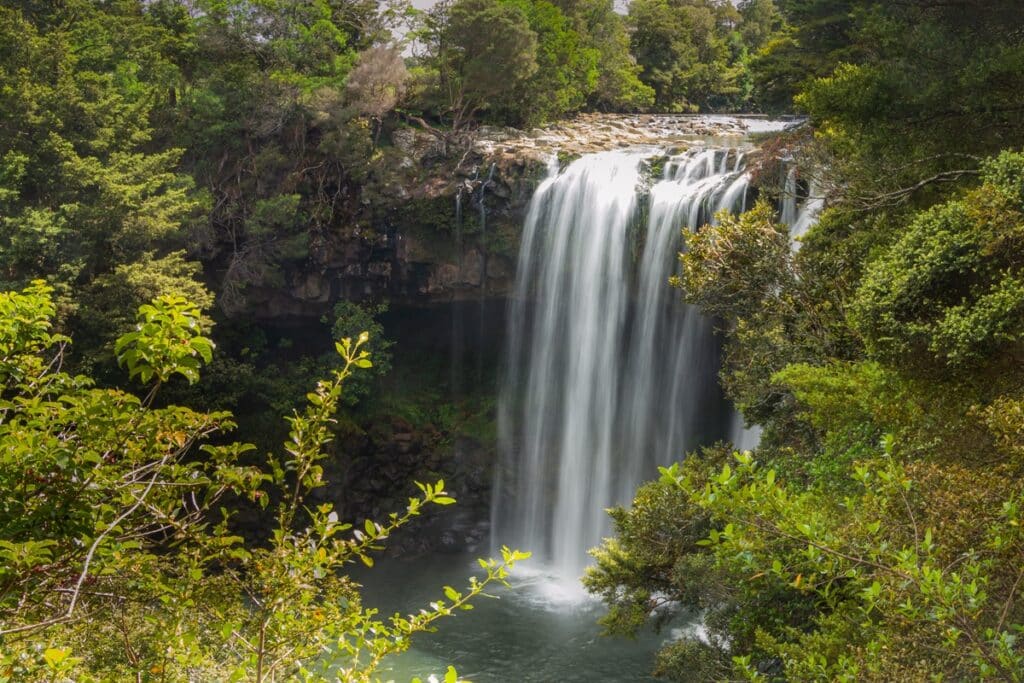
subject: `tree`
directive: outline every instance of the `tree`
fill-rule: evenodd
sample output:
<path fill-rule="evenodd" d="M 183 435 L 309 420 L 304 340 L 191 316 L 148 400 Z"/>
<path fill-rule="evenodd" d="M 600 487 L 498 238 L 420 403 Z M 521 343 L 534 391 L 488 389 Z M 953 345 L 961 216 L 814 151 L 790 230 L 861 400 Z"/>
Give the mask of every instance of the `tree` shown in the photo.
<path fill-rule="evenodd" d="M 366 174 L 373 141 L 370 123 L 345 103 L 345 84 L 360 48 L 368 48 L 377 35 L 374 3 L 328 1 L 269 3 L 239 0 L 228 3 L 210 2 L 202 6 L 206 11 L 191 22 L 189 39 L 194 46 L 186 85 L 170 132 L 188 151 L 183 163 L 199 184 L 212 194 L 212 208 L 203 224 L 190 235 L 191 248 L 220 275 L 218 303 L 229 315 L 246 310 L 268 288 L 283 285 L 291 270 L 318 257 L 330 231 L 340 229 L 349 217 L 337 198 L 354 191 Z"/>
<path fill-rule="evenodd" d="M 378 140 L 384 115 L 393 110 L 401 100 L 405 92 L 408 75 L 400 50 L 395 47 L 374 46 L 359 54 L 358 63 L 349 74 L 346 81 L 346 95 L 360 114 L 371 117 L 375 124 L 374 143 Z"/>
<path fill-rule="evenodd" d="M 193 302 L 202 313 L 198 323 L 207 334 L 212 327 L 212 320 L 208 317 L 214 306 L 214 296 L 202 282 L 201 268 L 197 262 L 188 260 L 184 251 L 175 251 L 159 258 L 151 253 L 143 254 L 135 263 L 118 265 L 110 272 L 98 276 L 87 290 L 81 294 L 79 307 L 69 325 L 84 348 L 82 353 L 70 348 L 69 356 L 78 368 L 85 369 L 100 383 L 119 376 L 115 367 L 113 347 L 119 331 L 130 328 L 134 322 L 139 307 L 161 296 L 176 295 Z"/>
<path fill-rule="evenodd" d="M 753 55 L 750 68 L 756 91 L 755 98 L 760 106 L 772 112 L 792 112 L 794 107 L 794 99 L 812 79 L 827 76 L 839 63 L 860 61 L 863 49 L 874 50 L 857 40 L 857 21 L 858 7 L 873 4 L 856 0 L 781 0 L 774 2 L 751 0 L 742 7 L 745 24 L 741 28 Z"/>
<path fill-rule="evenodd" d="M 502 118 L 517 125 L 542 123 L 581 109 L 597 85 L 598 73 L 597 69 L 598 51 L 586 44 L 569 19 L 558 7 L 544 0 L 504 0 L 508 5 L 519 7 L 527 18 L 530 28 L 536 36 L 535 60 L 537 67 L 529 76 L 514 84 L 495 99 L 494 108 L 503 113 Z"/>
<path fill-rule="evenodd" d="M 983 185 L 962 198 L 939 205 L 918 215 L 886 255 L 872 263 L 864 277 L 851 310 L 852 323 L 865 340 L 869 354 L 909 372 L 939 373 L 946 376 L 967 370 L 978 373 L 980 367 L 1018 356 L 1024 328 L 1024 265 L 1019 258 L 1024 220 L 1024 155 L 1006 152 L 983 165 Z"/>
<path fill-rule="evenodd" d="M 49 287 L 37 282 L 21 293 L 0 293 L 0 415 L 0 476 L 4 491 L 0 514 L 0 662 L 6 675 L 22 680 L 142 678 L 156 674 L 163 680 L 264 680 L 304 678 L 368 681 L 383 656 L 407 648 L 409 635 L 425 630 L 439 618 L 463 608 L 491 582 L 503 582 L 510 567 L 527 555 L 505 549 L 502 561 L 483 561 L 485 579 L 474 579 L 465 593 L 446 587 L 444 599 L 415 615 L 382 621 L 360 604 L 357 588 L 342 572 L 353 560 L 372 565 L 372 554 L 392 532 L 430 505 L 453 504 L 442 483 L 420 486 L 421 494 L 381 524 L 367 520 L 360 530 L 339 522 L 330 505 L 305 506 L 308 492 L 323 484 L 322 452 L 344 383 L 354 369 L 370 367 L 365 335 L 336 344 L 344 364 L 309 394 L 306 408 L 288 418 L 290 433 L 282 458 L 272 458 L 268 472 L 244 462 L 251 445 L 210 440 L 233 426 L 229 413 L 201 413 L 177 406 L 154 407 L 159 390 L 178 376 L 193 384 L 214 348 L 201 333 L 198 309 L 180 297 L 162 297 L 140 309 L 137 329 L 117 341 L 118 360 L 148 388 L 144 400 L 121 390 L 95 388 L 87 377 L 72 377 L 59 368 L 67 338 L 50 332 L 55 308 Z M 231 508 L 243 499 L 266 507 L 275 499 L 274 525 L 263 544 L 246 547 L 232 530 Z"/>
<path fill-rule="evenodd" d="M 642 69 L 630 52 L 628 35 L 625 18 L 616 11 L 613 0 L 565 0 L 555 3 L 574 24 L 583 45 L 597 52 L 597 82 L 588 98 L 588 107 L 612 111 L 627 111 L 647 108 L 653 103 L 654 91 L 640 80 Z"/>
<path fill-rule="evenodd" d="M 436 69 L 437 86 L 442 98 L 441 116 L 450 121 L 453 129 L 458 130 L 480 110 L 492 105 L 494 99 L 531 77 L 538 69 L 536 58 L 537 36 L 530 26 L 529 20 L 521 7 L 498 0 L 458 0 L 449 6 L 441 5 L 428 27 L 428 35 L 432 50 L 431 61 Z"/>
<path fill-rule="evenodd" d="M 737 94 L 736 75 L 728 62 L 725 37 L 726 32 L 719 24 L 718 6 L 701 0 L 638 0 L 630 4 L 629 18 L 632 28 L 631 51 L 642 68 L 641 79 L 655 91 L 655 106 L 664 111 L 694 111 L 702 106 L 711 107 L 721 106 L 729 97 Z"/>
<path fill-rule="evenodd" d="M 88 292 L 96 278 L 143 259 L 146 254 L 180 242 L 186 226 L 203 206 L 190 178 L 178 169 L 184 150 L 156 144 L 151 117 L 164 104 L 176 70 L 161 49 L 168 35 L 148 20 L 135 2 L 119 2 L 103 5 L 75 0 L 57 5 L 26 3 L 23 10 L 7 6 L 0 9 L 0 88 L 5 93 L 0 108 L 0 282 L 17 285 L 45 275 L 60 289 L 62 318 L 75 311 L 81 293 Z"/>
<path fill-rule="evenodd" d="M 419 85 L 416 100 L 421 108 L 459 130 L 475 118 L 510 125 L 522 126 L 546 123 L 590 106 L 624 109 L 644 108 L 651 103 L 652 91 L 639 80 L 640 67 L 630 55 L 624 23 L 609 0 L 583 0 L 575 2 L 556 2 L 525 0 L 462 0 L 439 3 L 425 13 L 416 39 L 426 53 L 420 58 Z"/>
<path fill-rule="evenodd" d="M 746 48 L 752 52 L 759 51 L 781 27 L 782 19 L 774 0 L 746 0 L 737 5 L 742 19 L 739 29 Z"/>
<path fill-rule="evenodd" d="M 809 3 L 830 29 L 797 28 L 796 43 L 800 50 L 825 57 L 796 101 L 819 129 L 819 144 L 834 154 L 827 167 L 831 186 L 844 187 L 843 200 L 861 210 L 877 210 L 913 201 L 920 208 L 942 200 L 945 192 L 978 170 L 979 161 L 1024 140 L 1024 125 L 1017 95 L 1024 84 L 1021 78 L 1024 49 L 1019 30 L 1022 23 L 1019 3 L 1002 0 L 969 3 L 970 11 L 964 14 L 963 7 L 920 0 L 904 3 L 822 2 Z"/>
<path fill-rule="evenodd" d="M 697 507 L 712 517 L 710 533 L 697 544 L 714 552 L 719 563 L 741 575 L 754 576 L 761 584 L 751 592 L 763 595 L 774 592 L 788 604 L 790 619 L 814 604 L 805 628 L 790 626 L 785 618 L 773 623 L 759 614 L 761 633 L 716 654 L 730 655 L 735 675 L 755 680 L 777 673 L 796 679 L 865 680 L 908 680 L 934 674 L 978 680 L 1019 680 L 1024 658 L 1012 634 L 1020 629 L 1021 612 L 1015 601 L 1015 578 L 1022 575 L 1013 558 L 1024 549 L 1024 538 L 1017 529 L 1021 491 L 1018 483 L 1001 475 L 984 481 L 987 505 L 972 506 L 973 519 L 968 529 L 954 525 L 935 527 L 941 516 L 927 506 L 938 490 L 977 475 L 966 467 L 942 475 L 926 465 L 902 465 L 895 460 L 891 438 L 882 455 L 857 464 L 850 474 L 855 484 L 840 504 L 829 505 L 818 493 L 782 481 L 774 469 L 763 467 L 751 453 L 735 453 L 733 461 L 696 475 L 677 466 L 663 469 L 662 483 L 675 486 Z M 960 554 L 957 547 L 964 532 L 982 551 Z M 701 650 L 714 650 L 720 641 L 714 634 Z M 774 658 L 782 670 L 768 671 L 768 658 Z"/>
<path fill-rule="evenodd" d="M 718 223 L 684 235 L 687 250 L 679 255 L 681 271 L 670 283 L 681 290 L 685 300 L 721 320 L 727 337 L 719 378 L 729 397 L 747 418 L 765 428 L 765 441 L 771 443 L 777 434 L 788 444 L 807 444 L 813 437 L 804 426 L 794 421 L 793 395 L 772 377 L 786 366 L 826 355 L 847 353 L 849 332 L 836 304 L 839 293 L 833 289 L 823 292 L 814 289 L 813 273 L 800 256 L 793 254 L 787 228 L 777 222 L 775 209 L 763 199 L 750 211 L 738 217 L 724 213 L 716 218 Z"/>

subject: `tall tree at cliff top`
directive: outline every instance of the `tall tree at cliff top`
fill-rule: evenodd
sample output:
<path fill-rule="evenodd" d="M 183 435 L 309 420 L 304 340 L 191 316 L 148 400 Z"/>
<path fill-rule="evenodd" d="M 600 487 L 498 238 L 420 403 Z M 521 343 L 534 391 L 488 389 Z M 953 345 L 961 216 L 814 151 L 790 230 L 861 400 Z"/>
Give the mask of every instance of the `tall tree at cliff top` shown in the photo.
<path fill-rule="evenodd" d="M 133 309 L 153 295 L 172 292 L 186 293 L 209 302 L 193 279 L 197 269 L 174 250 L 183 244 L 186 226 L 199 214 L 202 204 L 190 178 L 177 170 L 184 151 L 154 135 L 155 112 L 171 107 L 181 71 L 171 58 L 175 34 L 152 20 L 139 3 L 126 0 L 101 4 L 80 0 L 57 3 L 39 2 L 6 3 L 0 9 L 0 242 L 0 282 L 10 285 L 45 276 L 58 287 L 63 320 L 85 313 L 81 308 L 89 299 L 103 304 L 91 307 L 107 320 L 131 320 Z M 97 281 L 121 269 L 140 264 L 160 275 L 140 288 L 125 282 L 116 298 L 104 297 Z M 83 333 L 84 347 L 98 341 Z"/>
<path fill-rule="evenodd" d="M 506 120 L 519 124 L 538 123 L 552 120 L 567 113 L 583 109 L 589 95 L 597 88 L 599 51 L 586 44 L 570 19 L 556 6 L 544 0 L 503 0 L 506 4 L 520 8 L 537 38 L 534 58 L 538 67 L 529 77 L 510 87 L 495 100 L 494 108 Z"/>
<path fill-rule="evenodd" d="M 597 53 L 597 82 L 588 99 L 588 105 L 594 108 L 615 111 L 626 111 L 646 108 L 653 104 L 654 91 L 639 78 L 642 69 L 630 52 L 626 18 L 617 12 L 613 0 L 560 0 L 555 3 L 574 24 L 583 44 Z"/>
<path fill-rule="evenodd" d="M 760 106 L 770 111 L 792 112 L 793 99 L 805 84 L 815 78 L 828 75 L 838 63 L 857 59 L 859 51 L 854 39 L 855 26 L 854 15 L 856 0 L 778 0 L 775 5 L 785 23 L 752 48 L 756 50 L 751 66 L 756 87 L 756 100 Z M 751 2 L 743 9 L 747 12 L 755 12 L 755 2 Z"/>
<path fill-rule="evenodd" d="M 760 50 L 782 27 L 782 18 L 775 0 L 744 0 L 737 5 L 741 18 L 741 23 L 739 28 L 745 45 L 750 51 Z"/>
<path fill-rule="evenodd" d="M 416 106 L 429 116 L 456 130 L 478 120 L 515 125 L 530 125 L 548 122 L 589 107 L 629 110 L 646 107 L 652 100 L 652 90 L 638 79 L 641 68 L 629 53 L 625 25 L 609 0 L 583 0 L 555 2 L 544 0 L 458 0 L 439 3 L 423 14 L 416 34 L 418 50 Z"/>
<path fill-rule="evenodd" d="M 516 88 L 537 71 L 537 36 L 530 26 L 529 18 L 521 6 L 496 0 L 459 0 L 453 3 L 440 3 L 425 15 L 417 37 L 426 50 L 420 61 L 425 71 L 419 75 L 422 82 L 418 104 L 456 131 L 473 120 L 478 111 L 491 107 L 506 92 Z"/>
<path fill-rule="evenodd" d="M 741 84 L 743 45 L 736 51 L 729 46 L 741 18 L 731 3 L 712 0 L 636 0 L 630 4 L 629 21 L 632 27 L 631 51 L 642 68 L 641 79 L 655 91 L 655 107 L 662 111 L 695 111 L 701 109 L 736 109 L 744 106 Z"/>

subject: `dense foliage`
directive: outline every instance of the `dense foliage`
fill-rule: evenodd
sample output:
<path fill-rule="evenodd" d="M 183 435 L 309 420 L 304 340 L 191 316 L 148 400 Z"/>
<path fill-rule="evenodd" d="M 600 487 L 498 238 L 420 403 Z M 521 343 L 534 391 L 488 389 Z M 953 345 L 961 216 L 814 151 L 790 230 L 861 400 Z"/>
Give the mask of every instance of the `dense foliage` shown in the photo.
<path fill-rule="evenodd" d="M 51 332 L 55 308 L 49 288 L 37 282 L 21 293 L 0 293 L 0 480 L 4 492 L 0 512 L 0 676 L 5 680 L 325 680 L 368 681 L 384 656 L 408 648 L 410 634 L 428 629 L 433 621 L 463 608 L 491 582 L 504 580 L 508 569 L 526 554 L 506 550 L 502 561 L 482 561 L 484 580 L 473 579 L 464 593 L 447 586 L 442 599 L 416 614 L 383 621 L 361 604 L 357 585 L 346 577 L 346 565 L 359 560 L 368 565 L 389 535 L 429 506 L 453 504 L 442 483 L 420 486 L 422 494 L 380 523 L 367 520 L 357 529 L 341 522 L 330 504 L 309 505 L 309 493 L 323 484 L 324 449 L 345 382 L 354 369 L 371 367 L 364 334 L 337 342 L 342 366 L 308 394 L 306 408 L 288 417 L 289 436 L 280 457 L 271 457 L 266 468 L 246 463 L 253 446 L 213 438 L 233 427 L 230 413 L 204 413 L 177 406 L 156 407 L 158 391 L 178 375 L 193 384 L 214 353 L 211 342 L 201 334 L 196 306 L 168 295 L 140 308 L 138 329 L 117 339 L 118 361 L 148 387 L 144 400 L 126 391 L 97 388 L 87 377 L 69 375 L 60 368 L 68 339 Z M 231 526 L 238 499 L 274 508 L 274 520 L 262 542 L 245 545 Z"/>
<path fill-rule="evenodd" d="M 409 105 L 458 129 L 476 115 L 492 121 L 522 125 L 542 123 L 581 110 L 589 104 L 618 109 L 642 107 L 651 103 L 651 92 L 638 78 L 640 68 L 629 53 L 625 25 L 608 0 L 551 3 L 546 0 L 458 0 L 439 3 L 426 13 L 416 33 L 421 93 Z"/>
<path fill-rule="evenodd" d="M 94 281 L 106 274 L 144 262 L 167 274 L 169 285 L 189 280 L 186 263 L 166 252 L 201 209 L 202 197 L 193 191 L 193 180 L 179 169 L 184 150 L 177 146 L 156 144 L 154 121 L 175 69 L 153 45 L 164 38 L 160 29 L 128 12 L 132 3 L 117 3 L 107 12 L 96 11 L 90 2 L 70 2 L 51 7 L 51 3 L 29 3 L 22 9 L 7 2 L 0 9 L 0 93 L 0 221 L 0 283 L 23 284 L 33 277 L 45 275 L 58 287 L 63 316 L 74 315 L 82 300 L 98 294 Z M 109 314 L 128 317 L 145 300 L 110 301 Z"/>

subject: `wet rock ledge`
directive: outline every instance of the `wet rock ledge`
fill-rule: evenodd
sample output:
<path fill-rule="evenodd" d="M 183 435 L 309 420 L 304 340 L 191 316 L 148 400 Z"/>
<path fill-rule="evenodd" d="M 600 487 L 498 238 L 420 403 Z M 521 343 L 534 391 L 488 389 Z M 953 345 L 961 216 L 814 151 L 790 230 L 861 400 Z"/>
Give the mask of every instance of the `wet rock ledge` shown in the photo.
<path fill-rule="evenodd" d="M 306 319 L 323 315 L 338 300 L 387 300 L 402 304 L 423 305 L 507 295 L 512 283 L 522 221 L 532 193 L 555 157 L 562 165 L 584 154 L 627 147 L 648 146 L 678 151 L 715 139 L 718 144 L 745 144 L 751 134 L 775 132 L 795 123 L 761 118 L 708 115 L 634 115 L 588 114 L 551 126 L 527 131 L 485 126 L 461 135 L 443 135 L 417 127 L 401 127 L 388 131 L 372 163 L 369 175 L 345 210 L 352 219 L 319 241 L 306 262 L 296 264 L 285 273 L 285 286 L 251 292 L 248 314 L 263 319 Z"/>

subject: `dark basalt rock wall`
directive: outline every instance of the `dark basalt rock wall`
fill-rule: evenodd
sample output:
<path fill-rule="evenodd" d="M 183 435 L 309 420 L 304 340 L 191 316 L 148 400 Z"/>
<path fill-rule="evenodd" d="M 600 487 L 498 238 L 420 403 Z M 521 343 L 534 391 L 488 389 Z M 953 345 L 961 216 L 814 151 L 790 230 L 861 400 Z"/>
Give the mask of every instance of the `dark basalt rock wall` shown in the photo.
<path fill-rule="evenodd" d="M 717 144 L 749 144 L 746 136 L 765 122 L 727 117 L 586 115 L 548 128 L 528 132 L 486 127 L 444 142 L 427 131 L 406 127 L 391 131 L 373 162 L 364 185 L 347 214 L 355 217 L 350 223 L 319 239 L 307 261 L 286 267 L 282 283 L 246 291 L 247 307 L 238 313 L 258 320 L 319 319 L 337 300 L 387 300 L 397 304 L 425 305 L 486 297 L 505 297 L 512 285 L 521 228 L 529 200 L 554 156 L 563 164 L 586 153 L 650 144 L 655 171 L 657 147 L 677 152 L 713 138 Z"/>
<path fill-rule="evenodd" d="M 545 173 L 545 160 L 537 155 L 486 154 L 470 149 L 455 156 L 443 157 L 431 146 L 423 147 L 425 133 L 407 130 L 395 140 L 406 143 L 383 149 L 370 181 L 363 188 L 357 222 L 321 241 L 308 261 L 287 269 L 284 285 L 248 290 L 246 315 L 259 319 L 287 319 L 320 318 L 337 300 L 370 301 L 387 300 L 395 304 L 428 305 L 443 302 L 505 296 L 512 285 L 521 226 L 531 194 Z"/>

